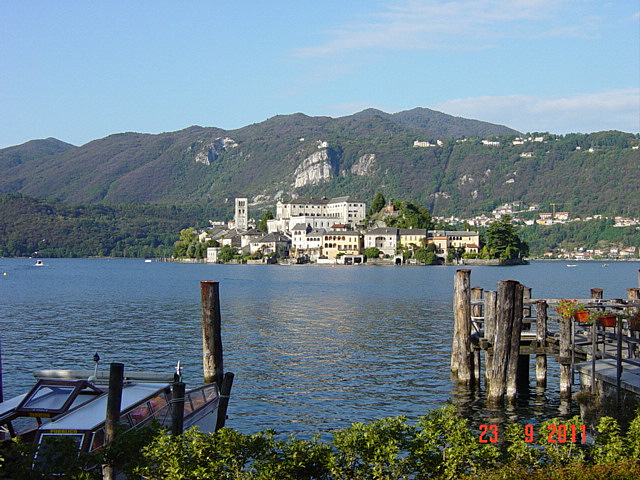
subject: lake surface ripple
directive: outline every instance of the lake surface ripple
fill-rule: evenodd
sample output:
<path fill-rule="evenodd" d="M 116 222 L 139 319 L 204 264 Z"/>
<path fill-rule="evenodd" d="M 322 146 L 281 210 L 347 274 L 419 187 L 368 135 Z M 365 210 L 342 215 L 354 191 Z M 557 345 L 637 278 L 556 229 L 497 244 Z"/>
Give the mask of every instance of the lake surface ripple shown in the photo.
<path fill-rule="evenodd" d="M 576 408 L 559 402 L 557 365 L 550 360 L 550 381 L 546 391 L 537 391 L 533 381 L 512 409 L 493 411 L 485 409 L 483 391 L 467 391 L 452 384 L 449 376 L 452 324 L 452 292 L 455 267 L 376 267 L 191 265 L 115 259 L 45 259 L 46 267 L 34 267 L 34 259 L 0 259 L 0 328 L 5 399 L 23 392 L 33 384 L 32 370 L 40 368 L 93 368 L 92 355 L 98 350 L 103 365 L 113 361 L 125 363 L 126 368 L 171 371 L 179 359 L 184 366 L 185 382 L 194 384 L 202 381 L 200 280 L 220 281 L 225 370 L 236 373 L 227 425 L 249 434 L 265 428 L 306 436 L 318 432 L 325 433 L 358 422 L 405 414 L 412 420 L 452 400 L 475 426 L 483 422 L 536 421 L 556 416 L 577 414 Z M 626 288 L 638 286 L 638 263 L 584 262 L 571 269 L 561 262 L 535 262 L 526 267 L 472 267 L 471 285 L 495 291 L 499 280 L 513 278 L 533 288 L 533 298 L 586 298 L 593 287 L 604 288 L 605 298 L 626 298 Z"/>

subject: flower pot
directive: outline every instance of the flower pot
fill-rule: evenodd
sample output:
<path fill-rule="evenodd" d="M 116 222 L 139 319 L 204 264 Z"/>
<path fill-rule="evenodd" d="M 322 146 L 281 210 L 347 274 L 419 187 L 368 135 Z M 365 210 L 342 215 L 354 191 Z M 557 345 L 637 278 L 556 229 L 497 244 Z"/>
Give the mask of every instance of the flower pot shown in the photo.
<path fill-rule="evenodd" d="M 640 331 L 640 314 L 639 314 L 634 317 L 629 318 L 629 329 L 632 330 L 636 331 Z"/>
<path fill-rule="evenodd" d="M 574 317 L 578 322 L 587 322 L 589 319 L 589 312 L 586 310 L 583 310 L 575 312 Z"/>
<path fill-rule="evenodd" d="M 598 319 L 598 323 L 600 326 L 607 327 L 615 327 L 617 323 L 617 317 L 614 315 L 606 315 L 599 318 Z"/>

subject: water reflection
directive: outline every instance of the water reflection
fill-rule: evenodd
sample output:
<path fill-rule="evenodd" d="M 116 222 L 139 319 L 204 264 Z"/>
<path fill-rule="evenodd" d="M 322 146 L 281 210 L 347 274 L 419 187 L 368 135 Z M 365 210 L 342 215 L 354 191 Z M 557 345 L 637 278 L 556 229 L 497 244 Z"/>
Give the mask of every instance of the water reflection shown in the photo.
<path fill-rule="evenodd" d="M 466 389 L 450 383 L 451 309 L 454 268 L 288 267 L 187 265 L 118 260 L 49 260 L 46 268 L 32 268 L 22 260 L 0 259 L 0 267 L 9 274 L 2 279 L 0 312 L 5 396 L 19 394 L 32 384 L 31 371 L 37 368 L 92 368 L 92 353 L 99 351 L 104 363 L 121 361 L 131 369 L 171 370 L 179 359 L 183 362 L 187 383 L 202 380 L 199 280 L 220 280 L 226 370 L 236 373 L 228 425 L 247 433 L 270 427 L 282 432 L 328 432 L 359 421 L 367 421 L 386 416 L 405 415 L 414 420 L 450 400 L 473 425 L 519 421 L 526 423 L 544 418 L 578 413 L 559 400 L 557 364 L 549 360 L 548 388 L 540 391 L 535 385 L 533 355 L 531 384 L 511 407 L 490 410 L 486 405 L 484 388 Z M 595 270 L 599 276 L 591 276 L 586 265 L 580 275 L 569 276 L 559 264 L 541 264 L 507 269 L 473 267 L 471 284 L 494 290 L 498 280 L 513 277 L 534 288 L 534 296 L 578 296 L 599 285 L 589 283 L 591 278 L 608 282 L 606 290 L 622 292 L 637 281 L 637 264 Z"/>

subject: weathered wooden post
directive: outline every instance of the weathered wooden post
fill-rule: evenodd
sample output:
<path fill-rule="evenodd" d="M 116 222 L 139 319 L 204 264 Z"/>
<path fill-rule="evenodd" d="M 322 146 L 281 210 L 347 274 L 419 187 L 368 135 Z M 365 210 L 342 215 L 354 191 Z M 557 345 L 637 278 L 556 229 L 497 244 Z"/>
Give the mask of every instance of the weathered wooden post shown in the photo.
<path fill-rule="evenodd" d="M 603 289 L 599 288 L 591 288 L 590 293 L 590 299 L 596 300 L 600 300 L 603 299 Z"/>
<path fill-rule="evenodd" d="M 517 395 L 519 377 L 522 369 L 521 365 L 522 361 L 521 357 L 519 353 L 522 328 L 523 324 L 523 302 L 524 286 L 516 282 L 514 296 L 514 302 L 510 348 L 509 359 L 507 373 L 507 387 L 506 392 L 507 400 L 513 402 Z M 528 378 L 528 363 L 527 364 L 527 376 Z M 528 362 L 529 357 L 527 354 L 526 358 Z"/>
<path fill-rule="evenodd" d="M 488 403 L 497 403 L 503 400 L 505 392 L 505 388 L 506 374 L 510 349 L 516 285 L 518 282 L 511 280 L 505 280 L 498 283 L 496 328 L 495 333 L 494 353 L 489 378 L 487 392 L 487 399 Z"/>
<path fill-rule="evenodd" d="M 203 359 L 204 383 L 217 383 L 220 388 L 223 380 L 223 354 L 221 334 L 221 321 L 219 291 L 219 282 L 215 281 L 201 281 L 202 322 L 203 342 Z"/>
<path fill-rule="evenodd" d="M 523 318 L 527 319 L 532 316 L 532 305 L 527 301 L 530 301 L 532 297 L 532 288 L 524 286 L 523 297 Z M 531 323 L 523 323 L 523 330 L 531 330 Z"/>
<path fill-rule="evenodd" d="M 496 317 L 497 313 L 497 291 L 486 291 L 484 294 L 484 337 L 489 343 L 489 347 L 485 351 L 485 384 L 487 384 L 491 367 L 493 356 L 493 350 L 495 343 Z"/>
<path fill-rule="evenodd" d="M 470 283 L 470 275 L 471 271 L 467 269 L 457 270 L 454 280 L 454 336 L 452 348 L 452 373 L 457 374 L 457 379 L 460 383 L 471 384 L 472 378 L 471 331 L 471 306 Z"/>
<path fill-rule="evenodd" d="M 629 301 L 635 301 L 640 299 L 640 288 L 631 288 L 627 289 L 628 294 L 627 296 Z M 634 338 L 640 336 L 640 333 L 635 331 L 629 330 L 629 335 Z"/>
<path fill-rule="evenodd" d="M 539 300 L 536 305 L 536 337 L 537 349 L 542 349 L 546 352 L 546 341 L 547 323 L 548 319 L 547 312 L 548 306 L 545 300 Z M 547 376 L 547 357 L 546 353 L 537 353 L 536 358 L 536 381 L 538 386 L 542 388 L 546 388 Z"/>
<path fill-rule="evenodd" d="M 531 331 L 531 314 L 532 308 L 530 304 L 525 302 L 530 301 L 532 291 L 531 287 L 527 287 L 523 285 L 522 304 L 522 309 L 521 318 L 522 316 L 521 329 L 523 331 Z M 518 356 L 518 372 L 517 377 L 522 386 L 528 387 L 529 382 L 529 378 L 530 354 L 523 354 Z"/>
<path fill-rule="evenodd" d="M 232 384 L 233 384 L 234 374 L 228 371 L 224 376 L 224 377 L 220 391 L 220 398 L 218 407 L 217 416 L 216 431 L 224 427 L 226 420 L 226 414 L 228 406 Z"/>
<path fill-rule="evenodd" d="M 105 444 L 108 445 L 112 443 L 115 438 L 117 425 L 119 424 L 121 407 L 124 378 L 124 364 L 120 363 L 110 363 L 109 383 L 106 409 L 105 428 Z M 109 465 L 103 465 L 103 480 L 115 480 L 115 475 L 114 467 Z"/>
<path fill-rule="evenodd" d="M 559 335 L 560 333 L 559 352 L 560 376 L 560 394 L 561 398 L 570 398 L 571 394 L 572 367 L 571 360 L 572 351 L 571 346 L 571 325 L 572 319 L 570 318 L 561 317 L 560 322 Z"/>
<path fill-rule="evenodd" d="M 481 378 L 481 350 L 479 346 L 473 348 L 472 355 L 473 353 L 473 379 L 475 385 L 479 385 Z M 481 324 L 479 320 L 473 320 L 473 317 L 483 317 L 483 304 L 472 304 L 472 321 L 477 325 Z M 483 297 L 483 288 L 479 287 L 473 287 L 471 290 L 471 301 L 482 301 Z M 477 331 L 480 331 L 479 327 Z"/>
<path fill-rule="evenodd" d="M 171 429 L 173 437 L 183 434 L 184 416 L 184 409 L 186 385 L 182 382 L 175 382 L 172 387 L 172 420 Z"/>

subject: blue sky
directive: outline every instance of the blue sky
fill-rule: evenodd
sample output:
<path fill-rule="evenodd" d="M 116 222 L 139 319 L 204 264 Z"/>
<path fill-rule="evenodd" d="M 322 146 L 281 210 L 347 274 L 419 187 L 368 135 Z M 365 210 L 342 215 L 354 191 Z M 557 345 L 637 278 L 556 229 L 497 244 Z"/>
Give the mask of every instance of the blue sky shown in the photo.
<path fill-rule="evenodd" d="M 102 2 L 21 0 L 0 2 L 0 148 L 39 138 L 53 137 L 77 145 L 121 131 L 158 133 L 198 125 L 234 129 L 278 115 L 299 112 L 309 115 L 344 116 L 372 106 L 390 113 L 422 106 L 459 116 L 503 124 L 524 132 L 547 131 L 555 133 L 586 132 L 614 129 L 640 133 L 640 2 L 636 0 L 412 0 L 268 1 L 127 1 Z"/>

